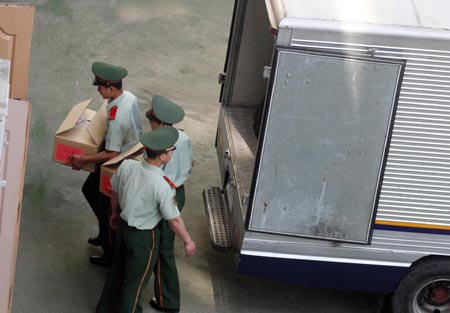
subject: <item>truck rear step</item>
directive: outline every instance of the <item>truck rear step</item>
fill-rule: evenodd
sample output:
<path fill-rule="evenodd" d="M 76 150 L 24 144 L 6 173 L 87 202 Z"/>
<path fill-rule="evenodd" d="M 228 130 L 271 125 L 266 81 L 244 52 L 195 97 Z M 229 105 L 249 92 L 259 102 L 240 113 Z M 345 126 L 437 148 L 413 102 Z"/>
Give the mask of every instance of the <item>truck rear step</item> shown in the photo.
<path fill-rule="evenodd" d="M 230 249 L 231 245 L 230 234 L 227 219 L 225 204 L 223 197 L 222 190 L 218 187 L 211 187 L 213 188 L 203 190 L 203 197 L 205 206 L 205 210 L 207 217 L 208 226 L 210 235 L 210 239 L 212 246 L 216 249 L 220 251 L 226 251 Z"/>

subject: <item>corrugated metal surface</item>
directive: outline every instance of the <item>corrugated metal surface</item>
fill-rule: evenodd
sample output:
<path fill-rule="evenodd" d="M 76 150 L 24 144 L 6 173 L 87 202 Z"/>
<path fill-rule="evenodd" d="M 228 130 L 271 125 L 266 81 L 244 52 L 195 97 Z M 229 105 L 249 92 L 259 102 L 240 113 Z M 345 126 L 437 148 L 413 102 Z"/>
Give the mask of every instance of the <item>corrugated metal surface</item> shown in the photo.
<path fill-rule="evenodd" d="M 366 56 L 370 53 L 377 57 L 399 59 L 406 59 L 407 63 L 400 95 L 390 148 L 383 181 L 377 216 L 377 221 L 390 221 L 392 225 L 398 224 L 402 226 L 416 227 L 420 224 L 436 228 L 448 229 L 450 223 L 450 52 L 445 51 L 386 46 L 368 46 L 360 44 L 316 41 L 295 39 L 291 43 L 292 47 L 302 48 L 325 49 L 329 51 L 343 52 Z"/>

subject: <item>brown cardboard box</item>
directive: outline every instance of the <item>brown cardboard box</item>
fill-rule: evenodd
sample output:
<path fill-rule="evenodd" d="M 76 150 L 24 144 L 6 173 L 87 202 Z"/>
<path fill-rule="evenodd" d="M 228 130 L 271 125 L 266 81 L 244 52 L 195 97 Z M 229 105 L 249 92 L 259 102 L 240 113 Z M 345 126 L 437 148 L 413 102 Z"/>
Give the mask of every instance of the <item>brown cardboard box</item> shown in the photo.
<path fill-rule="evenodd" d="M 65 119 L 57 131 L 54 138 L 53 161 L 67 165 L 71 155 L 76 154 L 91 154 L 96 153 L 100 150 L 100 146 L 104 138 L 106 130 L 106 100 L 97 112 L 86 108 L 92 100 L 90 99 L 75 105 Z M 95 171 L 95 163 L 89 163 L 82 169 L 91 172 Z"/>
<path fill-rule="evenodd" d="M 106 162 L 101 166 L 100 183 L 100 192 L 108 196 L 111 196 L 111 188 L 110 179 L 112 175 L 116 172 L 120 165 L 123 160 L 128 159 L 133 159 L 139 161 L 143 159 L 143 146 L 140 142 L 133 147 L 129 150 L 120 154 L 114 158 Z"/>
<path fill-rule="evenodd" d="M 11 310 L 17 254 L 21 220 L 21 215 L 23 188 L 25 173 L 31 104 L 25 101 L 20 101 L 9 99 L 8 112 L 6 127 L 6 131 L 9 137 L 7 146 L 2 153 L 1 165 L 3 170 L 1 177 L 7 182 L 0 190 L 0 197 L 2 200 L 0 204 L 0 254 L 1 258 L 0 275 L 0 312 L 8 313 L 12 312 Z"/>

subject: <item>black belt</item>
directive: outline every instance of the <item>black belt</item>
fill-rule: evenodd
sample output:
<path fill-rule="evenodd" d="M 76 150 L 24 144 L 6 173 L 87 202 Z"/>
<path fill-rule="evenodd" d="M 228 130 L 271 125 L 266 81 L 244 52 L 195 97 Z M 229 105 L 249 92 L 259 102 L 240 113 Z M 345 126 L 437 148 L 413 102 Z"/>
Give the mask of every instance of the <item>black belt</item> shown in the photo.
<path fill-rule="evenodd" d="M 176 190 L 180 190 L 178 189 L 184 188 L 184 185 L 181 185 L 177 187 Z"/>

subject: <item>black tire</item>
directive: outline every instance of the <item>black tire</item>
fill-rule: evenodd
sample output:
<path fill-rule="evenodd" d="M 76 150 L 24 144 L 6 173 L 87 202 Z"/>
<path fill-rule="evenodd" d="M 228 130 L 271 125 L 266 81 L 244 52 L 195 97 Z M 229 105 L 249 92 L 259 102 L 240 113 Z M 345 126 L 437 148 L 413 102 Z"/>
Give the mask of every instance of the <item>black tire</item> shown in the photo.
<path fill-rule="evenodd" d="M 397 286 L 392 297 L 392 313 L 446 313 L 450 312 L 450 258 L 440 258 L 430 257 L 430 258 L 422 260 L 412 266 L 410 270 Z"/>

